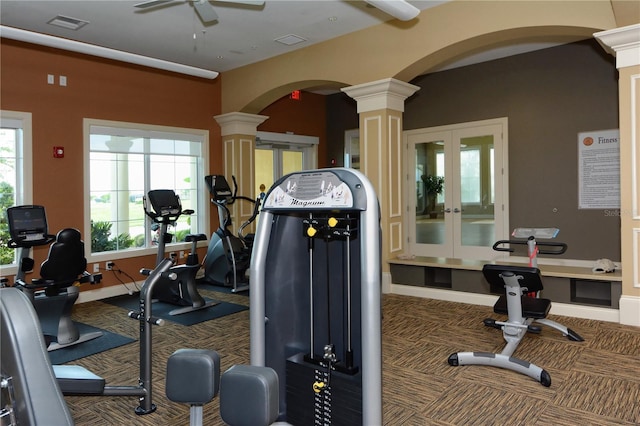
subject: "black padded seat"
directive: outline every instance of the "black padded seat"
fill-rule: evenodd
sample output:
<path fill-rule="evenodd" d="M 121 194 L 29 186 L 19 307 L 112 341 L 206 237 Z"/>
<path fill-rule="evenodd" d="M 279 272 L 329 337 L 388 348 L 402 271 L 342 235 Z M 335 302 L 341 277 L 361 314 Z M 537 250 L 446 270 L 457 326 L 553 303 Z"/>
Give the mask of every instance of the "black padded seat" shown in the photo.
<path fill-rule="evenodd" d="M 543 290 L 543 286 L 540 271 L 538 268 L 516 266 L 509 266 L 488 264 L 483 267 L 483 273 L 488 282 L 497 287 L 505 285 L 502 276 L 503 273 L 511 273 L 516 275 L 522 277 L 521 285 L 525 293 L 536 293 Z M 551 307 L 551 301 L 548 299 L 531 297 L 526 295 L 521 295 L 522 316 L 526 318 L 541 319 L 546 317 Z M 502 294 L 494 306 L 494 312 L 501 314 L 508 315 L 507 298 L 507 294 Z"/>
<path fill-rule="evenodd" d="M 547 299 L 530 297 L 531 296 L 521 296 L 522 312 L 523 317 L 529 318 L 542 319 L 547 317 L 551 307 L 551 300 Z M 507 302 L 507 297 L 503 294 L 494 305 L 494 312 L 499 314 L 508 315 Z"/>
<path fill-rule="evenodd" d="M 78 230 L 71 228 L 66 228 L 58 232 L 55 242 L 49 248 L 49 252 L 47 258 L 41 265 L 40 274 L 42 279 L 60 289 L 66 287 L 73 285 L 86 270 L 87 262 L 85 256 L 84 243 Z"/>

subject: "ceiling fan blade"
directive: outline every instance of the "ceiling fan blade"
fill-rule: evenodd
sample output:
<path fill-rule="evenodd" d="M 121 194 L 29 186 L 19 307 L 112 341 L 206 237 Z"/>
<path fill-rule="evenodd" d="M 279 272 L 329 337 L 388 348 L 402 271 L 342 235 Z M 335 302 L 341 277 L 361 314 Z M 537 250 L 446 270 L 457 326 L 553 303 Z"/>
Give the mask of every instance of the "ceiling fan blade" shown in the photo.
<path fill-rule="evenodd" d="M 175 0 L 149 0 L 139 3 L 135 4 L 134 7 L 143 9 L 145 8 L 149 8 L 157 6 L 174 1 Z"/>
<path fill-rule="evenodd" d="M 194 0 L 193 5 L 198 15 L 203 22 L 203 23 L 207 23 L 217 21 L 219 17 L 215 11 L 213 7 L 208 0 Z"/>
<path fill-rule="evenodd" d="M 392 16 L 403 21 L 408 21 L 416 17 L 420 13 L 419 9 L 403 0 L 365 0 L 366 2 Z"/>
<path fill-rule="evenodd" d="M 266 0 L 217 0 L 215 1 L 229 3 L 243 4 L 247 5 L 260 6 L 264 5 L 265 1 Z"/>

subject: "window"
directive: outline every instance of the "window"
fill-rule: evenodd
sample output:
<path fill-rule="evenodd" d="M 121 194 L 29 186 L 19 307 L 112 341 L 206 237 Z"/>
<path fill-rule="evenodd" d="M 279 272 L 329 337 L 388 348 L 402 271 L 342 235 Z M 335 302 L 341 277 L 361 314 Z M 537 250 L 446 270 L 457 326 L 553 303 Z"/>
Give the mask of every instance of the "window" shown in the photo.
<path fill-rule="evenodd" d="M 88 166 L 85 175 L 86 215 L 90 222 L 85 225 L 87 235 L 91 235 L 91 256 L 108 251 L 111 258 L 116 251 L 120 256 L 139 255 L 139 250 L 154 249 L 157 239 L 157 228 L 144 214 L 143 199 L 151 189 L 172 189 L 180 196 L 183 210 L 190 209 L 196 211 L 191 216 L 183 215 L 169 231 L 175 235 L 173 242 L 183 241 L 186 234 L 204 232 L 207 221 L 209 207 L 206 202 L 208 197 L 204 180 L 204 170 L 208 170 L 208 132 L 203 130 L 183 129 L 89 120 L 85 120 L 85 138 L 87 146 Z"/>
<path fill-rule="evenodd" d="M 6 244 L 9 238 L 7 219 L 4 213 L 9 206 L 32 204 L 32 153 L 31 130 L 31 114 L 27 113 L 11 111 L 0 111 L 0 203 L 4 214 L 0 218 L 0 265 L 10 267 L 5 272 L 4 268 L 2 274 L 14 274 L 16 266 L 16 250 L 8 248 Z"/>
<path fill-rule="evenodd" d="M 481 198 L 481 178 L 480 174 L 481 164 L 480 148 L 461 148 L 460 156 L 461 180 L 461 204 L 480 204 Z"/>

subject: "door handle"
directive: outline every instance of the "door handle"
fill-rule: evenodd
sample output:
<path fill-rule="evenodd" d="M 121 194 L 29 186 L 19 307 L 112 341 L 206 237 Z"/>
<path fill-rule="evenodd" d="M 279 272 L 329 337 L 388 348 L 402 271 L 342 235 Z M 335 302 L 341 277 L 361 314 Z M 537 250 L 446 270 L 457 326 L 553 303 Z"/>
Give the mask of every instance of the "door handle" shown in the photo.
<path fill-rule="evenodd" d="M 454 208 L 453 212 L 456 213 L 460 213 L 462 210 L 458 208 Z"/>
<path fill-rule="evenodd" d="M 446 208 L 444 211 L 446 213 L 451 213 L 452 210 L 450 208 Z"/>

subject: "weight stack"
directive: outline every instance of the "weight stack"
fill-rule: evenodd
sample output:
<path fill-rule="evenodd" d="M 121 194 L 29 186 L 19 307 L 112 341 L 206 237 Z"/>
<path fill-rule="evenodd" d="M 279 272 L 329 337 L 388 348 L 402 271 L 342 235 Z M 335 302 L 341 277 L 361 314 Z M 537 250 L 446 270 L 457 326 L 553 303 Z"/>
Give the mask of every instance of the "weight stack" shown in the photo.
<path fill-rule="evenodd" d="M 360 372 L 351 375 L 332 370 L 330 376 L 326 367 L 310 362 L 305 361 L 303 354 L 298 354 L 286 360 L 286 417 L 288 423 L 298 426 L 347 426 L 362 425 L 362 381 Z M 316 387 L 317 393 L 314 389 L 314 384 L 323 383 Z"/>

